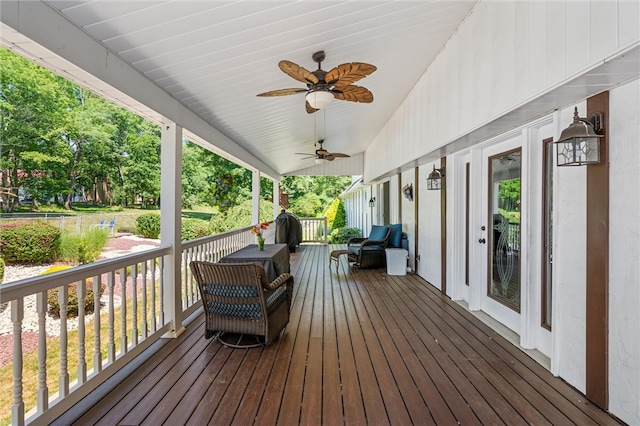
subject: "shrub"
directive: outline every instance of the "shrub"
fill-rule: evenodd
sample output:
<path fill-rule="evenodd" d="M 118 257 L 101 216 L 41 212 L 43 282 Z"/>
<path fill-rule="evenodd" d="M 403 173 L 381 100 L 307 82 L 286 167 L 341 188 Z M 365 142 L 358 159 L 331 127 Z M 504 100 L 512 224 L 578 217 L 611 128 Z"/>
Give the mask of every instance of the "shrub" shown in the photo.
<path fill-rule="evenodd" d="M 95 261 L 101 253 L 109 237 L 107 229 L 93 228 L 82 234 L 78 234 L 67 232 L 62 233 L 58 260 L 66 262 L 86 264 Z"/>
<path fill-rule="evenodd" d="M 328 225 L 329 229 L 334 229 L 341 228 L 346 226 L 346 212 L 344 208 L 344 205 L 340 199 L 336 197 L 324 214 L 327 218 Z"/>
<path fill-rule="evenodd" d="M 209 235 L 210 235 L 210 226 L 209 222 L 200 219 L 190 218 L 183 218 L 181 226 L 181 237 L 182 241 L 185 241 L 203 237 Z"/>
<path fill-rule="evenodd" d="M 34 264 L 51 262 L 55 260 L 60 246 L 60 240 L 61 232 L 57 227 L 41 222 L 34 221 L 32 222 L 12 222 L 0 225 L 0 253 L 7 263 L 30 263 Z"/>
<path fill-rule="evenodd" d="M 79 310 L 78 305 L 77 284 L 70 284 L 68 288 L 67 317 L 77 317 Z M 60 318 L 60 306 L 58 298 L 58 288 L 53 288 L 48 290 L 47 294 L 47 298 L 49 309 L 49 313 L 56 318 Z M 85 313 L 89 314 L 94 312 L 95 295 L 91 284 L 86 284 L 85 301 Z M 56 272 L 63 270 L 69 269 L 71 266 L 64 265 L 60 265 L 49 268 L 40 275 L 43 275 Z M 96 297 L 100 298 L 104 290 L 104 284 L 101 284 L 100 289 L 100 294 Z"/>
<path fill-rule="evenodd" d="M 334 199 L 334 200 L 327 209 L 324 213 L 324 216 L 328 217 L 327 218 L 327 225 L 329 229 L 332 229 L 337 209 L 337 207 L 340 201 L 339 199 Z"/>
<path fill-rule="evenodd" d="M 247 200 L 230 209 L 226 215 L 218 214 L 212 215 L 210 223 L 210 233 L 219 233 L 252 225 L 252 200 Z M 259 222 L 269 221 L 273 220 L 273 204 L 271 201 L 261 200 L 260 205 Z"/>
<path fill-rule="evenodd" d="M 3 259 L 1 257 L 0 259 L 0 283 L 4 282 L 3 281 L 4 275 L 5 263 Z"/>
<path fill-rule="evenodd" d="M 337 229 L 334 229 L 329 236 L 328 242 L 334 244 L 346 244 L 350 238 L 362 237 L 361 229 L 357 228 L 341 228 Z"/>
<path fill-rule="evenodd" d="M 136 234 L 141 236 L 147 238 L 157 239 L 160 234 L 160 215 L 156 213 L 148 213 L 138 216 L 136 219 Z"/>
<path fill-rule="evenodd" d="M 346 212 L 343 201 L 339 200 L 336 211 L 334 220 L 332 225 L 332 229 L 336 229 L 343 228 L 346 226 Z"/>

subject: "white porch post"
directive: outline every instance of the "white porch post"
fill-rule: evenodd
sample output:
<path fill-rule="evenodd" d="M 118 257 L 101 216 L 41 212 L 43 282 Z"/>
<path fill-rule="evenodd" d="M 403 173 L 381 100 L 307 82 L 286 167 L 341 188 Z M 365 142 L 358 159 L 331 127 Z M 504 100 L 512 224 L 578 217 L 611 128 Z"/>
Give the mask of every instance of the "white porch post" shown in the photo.
<path fill-rule="evenodd" d="M 252 224 L 256 224 L 260 222 L 259 212 L 260 202 L 260 173 L 257 169 L 252 172 Z"/>
<path fill-rule="evenodd" d="M 274 220 L 279 215 L 280 211 L 279 199 L 280 189 L 279 184 L 280 186 L 280 180 L 274 180 L 273 183 L 273 210 Z"/>
<path fill-rule="evenodd" d="M 184 331 L 182 324 L 181 279 L 181 187 L 182 161 L 182 128 L 173 122 L 162 124 L 161 146 L 161 245 L 170 246 L 171 250 L 163 269 L 164 293 L 164 311 L 166 319 L 172 322 L 172 328 L 166 337 L 176 337 Z"/>

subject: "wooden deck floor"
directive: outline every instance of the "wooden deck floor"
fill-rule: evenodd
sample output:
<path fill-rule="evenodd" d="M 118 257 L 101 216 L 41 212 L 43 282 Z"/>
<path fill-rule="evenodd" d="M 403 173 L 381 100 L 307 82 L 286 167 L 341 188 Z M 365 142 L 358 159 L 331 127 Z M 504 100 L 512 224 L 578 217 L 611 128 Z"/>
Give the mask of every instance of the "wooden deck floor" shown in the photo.
<path fill-rule="evenodd" d="M 177 425 L 234 424 L 375 425 L 542 424 L 619 424 L 586 400 L 583 396 L 541 366 L 417 276 L 387 276 L 384 269 L 368 270 L 349 269 L 343 256 L 338 273 L 329 264 L 329 252 L 336 247 L 304 246 L 291 258 L 296 284 L 291 320 L 285 332 L 276 343 L 267 348 L 229 349 L 203 337 L 203 315 L 194 321 L 179 338 L 168 341 L 157 354 L 141 365 L 118 386 L 77 420 L 77 425 Z"/>

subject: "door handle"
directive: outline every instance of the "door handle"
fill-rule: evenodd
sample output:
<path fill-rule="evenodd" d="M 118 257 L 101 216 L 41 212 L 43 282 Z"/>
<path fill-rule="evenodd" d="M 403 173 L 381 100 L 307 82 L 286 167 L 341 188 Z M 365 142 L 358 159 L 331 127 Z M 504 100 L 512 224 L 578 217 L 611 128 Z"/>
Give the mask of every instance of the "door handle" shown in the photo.
<path fill-rule="evenodd" d="M 482 244 L 486 244 L 486 239 L 484 238 L 482 238 L 477 241 Z"/>

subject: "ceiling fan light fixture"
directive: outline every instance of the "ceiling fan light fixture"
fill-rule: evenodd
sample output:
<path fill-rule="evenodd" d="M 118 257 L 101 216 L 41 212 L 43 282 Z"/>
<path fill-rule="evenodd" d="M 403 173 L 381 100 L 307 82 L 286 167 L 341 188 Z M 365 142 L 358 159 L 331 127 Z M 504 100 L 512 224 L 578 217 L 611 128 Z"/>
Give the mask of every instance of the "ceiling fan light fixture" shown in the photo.
<path fill-rule="evenodd" d="M 323 163 L 323 159 L 321 158 L 316 158 L 315 161 L 316 164 L 321 164 Z"/>
<path fill-rule="evenodd" d="M 333 93 L 323 90 L 315 90 L 309 92 L 306 96 L 306 100 L 312 108 L 317 109 L 322 109 L 328 106 L 334 98 Z"/>

